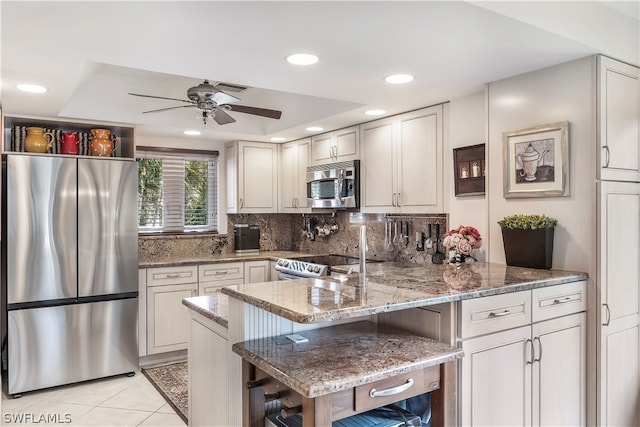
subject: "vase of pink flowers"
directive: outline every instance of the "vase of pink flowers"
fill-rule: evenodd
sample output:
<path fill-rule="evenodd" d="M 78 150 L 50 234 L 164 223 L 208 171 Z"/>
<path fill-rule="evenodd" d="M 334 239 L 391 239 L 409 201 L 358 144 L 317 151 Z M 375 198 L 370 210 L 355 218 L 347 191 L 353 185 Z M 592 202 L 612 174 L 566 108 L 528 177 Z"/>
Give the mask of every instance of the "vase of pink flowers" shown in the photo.
<path fill-rule="evenodd" d="M 445 233 L 443 237 L 443 246 L 449 251 L 449 264 L 456 264 L 464 262 L 472 262 L 476 260 L 473 256 L 473 251 L 480 248 L 482 245 L 482 239 L 480 234 L 476 228 L 469 226 L 460 225 L 460 226 Z"/>

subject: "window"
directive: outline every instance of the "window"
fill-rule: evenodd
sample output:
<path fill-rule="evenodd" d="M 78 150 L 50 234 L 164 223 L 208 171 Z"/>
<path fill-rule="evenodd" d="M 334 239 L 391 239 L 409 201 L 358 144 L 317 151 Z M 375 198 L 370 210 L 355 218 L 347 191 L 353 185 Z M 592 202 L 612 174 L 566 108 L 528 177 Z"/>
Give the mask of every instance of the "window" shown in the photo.
<path fill-rule="evenodd" d="M 139 232 L 169 232 L 218 231 L 218 153 L 167 149 L 137 148 L 138 174 L 138 206 Z"/>

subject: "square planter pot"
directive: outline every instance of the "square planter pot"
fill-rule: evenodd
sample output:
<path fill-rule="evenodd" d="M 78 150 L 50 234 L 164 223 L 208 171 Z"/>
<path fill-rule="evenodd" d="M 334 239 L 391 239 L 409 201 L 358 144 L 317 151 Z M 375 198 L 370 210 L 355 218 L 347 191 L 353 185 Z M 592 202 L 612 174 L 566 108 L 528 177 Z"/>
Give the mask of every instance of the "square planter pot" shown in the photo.
<path fill-rule="evenodd" d="M 532 230 L 512 229 L 502 228 L 502 232 L 506 262 L 507 265 L 542 269 L 551 269 L 552 265 L 554 228 Z"/>

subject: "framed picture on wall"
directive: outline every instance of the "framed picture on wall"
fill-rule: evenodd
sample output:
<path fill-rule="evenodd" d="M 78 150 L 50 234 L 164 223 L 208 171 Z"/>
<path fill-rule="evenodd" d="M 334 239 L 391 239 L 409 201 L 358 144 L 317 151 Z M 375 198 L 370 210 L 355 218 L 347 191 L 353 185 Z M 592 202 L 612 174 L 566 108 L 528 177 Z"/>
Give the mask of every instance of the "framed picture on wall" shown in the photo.
<path fill-rule="evenodd" d="M 515 131 L 503 132 L 503 152 L 504 198 L 529 197 L 556 197 L 569 195 L 568 175 L 568 135 L 569 123 L 565 121 Z"/>
<path fill-rule="evenodd" d="M 479 144 L 477 145 L 462 147 L 453 149 L 455 193 L 456 196 L 485 195 L 485 177 L 486 173 L 485 158 L 485 144 Z"/>

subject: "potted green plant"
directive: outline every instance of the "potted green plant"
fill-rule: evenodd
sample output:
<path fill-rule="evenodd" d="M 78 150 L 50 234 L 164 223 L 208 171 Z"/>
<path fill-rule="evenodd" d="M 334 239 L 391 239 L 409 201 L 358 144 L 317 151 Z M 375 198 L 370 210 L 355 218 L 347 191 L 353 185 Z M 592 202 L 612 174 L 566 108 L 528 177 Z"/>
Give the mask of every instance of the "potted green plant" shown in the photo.
<path fill-rule="evenodd" d="M 497 223 L 501 226 L 506 260 L 507 265 L 533 268 L 550 269 L 552 265 L 554 230 L 558 222 L 555 218 L 544 215 L 532 214 L 527 215 L 517 214 L 506 216 Z"/>

